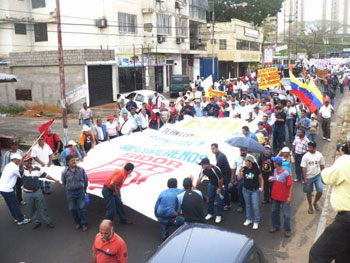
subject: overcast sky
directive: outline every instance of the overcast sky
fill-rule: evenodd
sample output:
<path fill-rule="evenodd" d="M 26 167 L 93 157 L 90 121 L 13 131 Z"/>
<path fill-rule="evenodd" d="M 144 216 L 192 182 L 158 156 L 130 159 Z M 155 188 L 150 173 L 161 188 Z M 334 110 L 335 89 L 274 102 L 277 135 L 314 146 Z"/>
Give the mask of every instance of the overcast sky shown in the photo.
<path fill-rule="evenodd" d="M 305 21 L 311 21 L 318 20 L 322 19 L 322 5 L 323 1 L 321 0 L 305 0 Z"/>

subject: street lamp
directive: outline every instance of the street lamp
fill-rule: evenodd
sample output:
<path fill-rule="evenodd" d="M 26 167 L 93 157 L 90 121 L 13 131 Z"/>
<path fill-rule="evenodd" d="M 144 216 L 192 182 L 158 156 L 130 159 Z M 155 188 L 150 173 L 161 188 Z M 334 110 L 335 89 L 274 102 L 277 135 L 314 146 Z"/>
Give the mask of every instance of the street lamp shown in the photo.
<path fill-rule="evenodd" d="M 214 43 L 215 39 L 214 40 L 215 34 L 215 21 L 217 20 L 224 14 L 229 10 L 234 9 L 238 7 L 246 7 L 248 4 L 245 2 L 240 3 L 238 4 L 234 4 L 229 8 L 225 10 L 215 19 L 215 5 L 214 0 L 211 1 L 212 7 L 212 37 L 211 41 L 212 49 L 212 71 L 213 85 L 214 87 L 215 73 L 215 47 Z"/>

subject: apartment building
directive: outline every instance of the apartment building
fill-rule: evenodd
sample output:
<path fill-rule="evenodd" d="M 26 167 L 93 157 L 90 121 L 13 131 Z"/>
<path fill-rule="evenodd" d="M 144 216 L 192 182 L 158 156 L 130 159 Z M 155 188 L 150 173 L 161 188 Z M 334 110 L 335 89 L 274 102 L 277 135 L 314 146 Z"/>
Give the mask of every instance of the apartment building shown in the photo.
<path fill-rule="evenodd" d="M 170 77 L 174 74 L 189 75 L 191 79 L 200 74 L 200 54 L 205 53 L 206 40 L 209 36 L 206 27 L 206 12 L 208 8 L 207 0 L 61 0 L 60 5 L 67 92 L 86 84 L 88 92 L 86 99 L 89 105 L 94 106 L 109 103 L 116 100 L 117 94 L 139 89 L 148 89 L 168 92 Z M 0 52 L 1 70 L 18 76 L 22 82 L 7 85 L 0 93 L 6 92 L 6 96 L 1 96 L 0 102 L 6 105 L 17 103 L 21 105 L 36 104 L 50 104 L 59 105 L 59 97 L 57 21 L 56 0 L 1 0 L 0 5 Z M 31 100 L 16 100 L 16 93 L 30 92 Z M 82 105 L 80 101 L 69 106 L 71 111 L 76 111 Z"/>

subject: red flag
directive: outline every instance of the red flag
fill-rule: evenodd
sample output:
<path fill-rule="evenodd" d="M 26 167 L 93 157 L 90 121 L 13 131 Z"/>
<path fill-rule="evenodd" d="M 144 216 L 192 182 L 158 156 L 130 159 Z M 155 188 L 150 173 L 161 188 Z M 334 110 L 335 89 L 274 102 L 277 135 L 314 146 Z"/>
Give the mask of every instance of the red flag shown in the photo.
<path fill-rule="evenodd" d="M 40 134 L 44 133 L 43 136 L 46 136 L 49 129 L 54 121 L 54 119 L 50 120 L 49 122 L 43 123 L 38 126 L 38 129 Z"/>

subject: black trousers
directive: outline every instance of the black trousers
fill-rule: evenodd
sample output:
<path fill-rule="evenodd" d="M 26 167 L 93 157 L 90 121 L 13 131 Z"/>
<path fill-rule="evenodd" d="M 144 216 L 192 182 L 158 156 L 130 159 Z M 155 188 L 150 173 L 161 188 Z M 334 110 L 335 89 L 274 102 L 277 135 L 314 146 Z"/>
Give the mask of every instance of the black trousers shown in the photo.
<path fill-rule="evenodd" d="M 22 180 L 21 178 L 17 178 L 16 184 L 15 187 L 15 191 L 17 199 L 19 203 L 22 201 L 23 201 L 22 194 Z"/>
<path fill-rule="evenodd" d="M 270 183 L 268 179 L 271 175 L 272 177 L 272 174 L 268 174 L 264 173 L 261 175 L 263 176 L 264 184 L 264 201 L 269 201 L 271 200 L 272 184 L 273 184 L 271 181 Z"/>
<path fill-rule="evenodd" d="M 334 258 L 336 263 L 346 263 L 350 262 L 350 214 L 344 215 L 340 215 L 338 214 L 335 219 L 333 223 L 327 227 L 323 233 L 318 239 L 311 249 L 309 256 L 309 263 L 331 263 Z"/>

